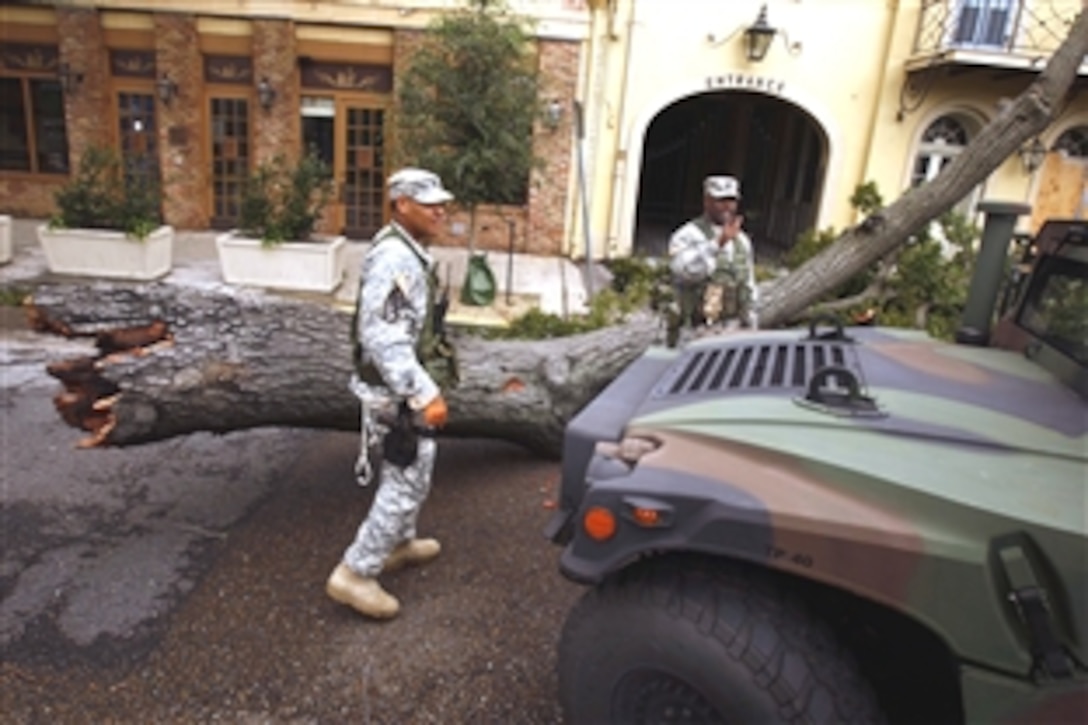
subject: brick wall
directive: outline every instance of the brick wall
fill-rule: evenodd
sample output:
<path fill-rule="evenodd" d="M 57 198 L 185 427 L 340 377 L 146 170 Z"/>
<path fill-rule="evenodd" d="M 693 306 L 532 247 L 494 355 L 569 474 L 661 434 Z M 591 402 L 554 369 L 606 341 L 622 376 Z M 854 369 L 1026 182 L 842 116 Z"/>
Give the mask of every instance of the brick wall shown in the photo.
<path fill-rule="evenodd" d="M 77 168 L 79 159 L 89 146 L 103 143 L 103 134 L 107 131 L 102 120 L 109 117 L 108 71 L 103 40 L 97 12 L 91 9 L 57 8 L 59 62 L 68 64 L 72 71 L 82 73 L 82 83 L 72 92 L 65 95 L 65 117 L 68 131 L 69 165 L 73 171 Z M 26 175 L 6 174 L 0 177 L 0 195 L 3 211 L 17 216 L 48 217 L 56 211 L 53 195 L 68 179 L 50 175 Z"/>
<path fill-rule="evenodd" d="M 55 213 L 54 192 L 64 184 L 67 178 L 40 177 L 27 174 L 6 174 L 0 177 L 0 213 L 20 217 L 47 218 Z"/>
<path fill-rule="evenodd" d="M 514 252 L 528 252 L 527 233 L 527 208 L 523 206 L 489 205 L 479 205 L 476 211 L 476 235 L 475 246 L 476 250 L 507 251 L 510 246 L 511 229 L 509 224 L 513 223 Z M 437 246 L 456 247 L 469 247 L 470 218 L 467 211 L 455 208 L 449 218 L 447 233 L 433 243 Z"/>
<path fill-rule="evenodd" d="M 538 125 L 534 132 L 534 153 L 546 162 L 543 168 L 532 173 L 529 188 L 527 248 L 521 251 L 539 254 L 559 255 L 563 253 L 567 218 L 567 203 L 574 138 L 571 102 L 576 93 L 579 64 L 579 44 L 567 41 L 542 40 L 539 44 L 539 70 L 541 78 L 541 103 L 558 100 L 563 110 L 559 126 L 555 131 Z"/>
<path fill-rule="evenodd" d="M 179 228 L 207 228 L 209 221 L 207 210 L 208 172 L 203 123 L 203 65 L 195 19 L 190 14 L 154 14 L 156 66 L 160 78 L 165 73 L 177 84 L 178 94 L 168 103 L 157 102 L 158 143 L 163 189 L 163 214 L 167 223 Z"/>
<path fill-rule="evenodd" d="M 259 19 L 253 21 L 253 59 L 255 80 L 267 78 L 277 94 L 272 105 L 267 111 L 256 104 L 252 115 L 255 163 L 259 164 L 281 154 L 295 155 L 301 148 L 301 119 L 298 110 L 301 104 L 297 71 L 294 24 L 286 20 Z"/>
<path fill-rule="evenodd" d="M 75 91 L 65 95 L 65 110 L 69 148 L 70 166 L 73 172 L 78 168 L 79 161 L 88 148 L 95 146 L 112 145 L 111 129 L 107 120 L 113 118 L 110 94 L 110 79 L 107 52 L 98 14 L 94 9 L 56 8 L 60 43 L 60 60 L 83 74 L 83 81 Z"/>

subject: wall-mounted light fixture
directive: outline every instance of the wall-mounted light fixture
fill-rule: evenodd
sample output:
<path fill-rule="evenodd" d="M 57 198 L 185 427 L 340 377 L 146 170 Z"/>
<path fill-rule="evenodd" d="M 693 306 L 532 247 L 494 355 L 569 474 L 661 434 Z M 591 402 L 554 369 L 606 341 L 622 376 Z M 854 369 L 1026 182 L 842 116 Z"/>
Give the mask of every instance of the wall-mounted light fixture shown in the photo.
<path fill-rule="evenodd" d="M 1022 163 L 1027 173 L 1030 174 L 1034 173 L 1043 163 L 1047 154 L 1047 149 L 1038 136 L 1031 141 L 1020 148 L 1018 152 Z"/>
<path fill-rule="evenodd" d="M 543 121 L 546 128 L 553 132 L 557 130 L 562 119 L 563 113 L 563 106 L 559 99 L 551 99 L 545 106 L 543 112 Z"/>
<path fill-rule="evenodd" d="M 156 83 L 156 89 L 158 97 L 162 103 L 169 105 L 172 100 L 178 95 L 178 86 L 176 82 L 172 80 L 168 74 L 164 72 Z"/>
<path fill-rule="evenodd" d="M 277 95 L 276 91 L 267 77 L 263 77 L 256 86 L 258 102 L 263 109 L 267 110 L 271 107 L 275 100 Z"/>
<path fill-rule="evenodd" d="M 742 32 L 744 36 L 744 49 L 746 57 L 749 62 L 761 62 L 766 56 L 776 37 L 780 37 L 790 55 L 799 55 L 802 51 L 802 43 L 798 41 L 791 41 L 787 32 L 770 24 L 767 15 L 767 7 L 765 3 L 761 7 L 755 22 L 750 25 L 741 24 L 724 37 L 714 33 L 707 34 L 707 41 L 714 46 L 718 46 L 728 42 Z"/>
<path fill-rule="evenodd" d="M 750 61 L 759 62 L 764 59 L 774 38 L 777 33 L 777 29 L 770 25 L 767 18 L 767 7 L 763 4 L 754 24 L 745 29 L 746 53 L 747 57 Z"/>
<path fill-rule="evenodd" d="M 83 79 L 83 73 L 73 70 L 68 63 L 60 63 L 58 70 L 58 78 L 63 94 L 74 94 L 82 83 Z"/>

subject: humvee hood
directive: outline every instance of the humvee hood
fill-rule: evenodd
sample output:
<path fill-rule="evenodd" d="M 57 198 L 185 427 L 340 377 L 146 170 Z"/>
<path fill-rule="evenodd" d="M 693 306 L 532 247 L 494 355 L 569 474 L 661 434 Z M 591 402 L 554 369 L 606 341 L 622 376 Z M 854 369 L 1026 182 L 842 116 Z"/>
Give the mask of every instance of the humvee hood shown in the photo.
<path fill-rule="evenodd" d="M 767 333 L 705 340 L 680 354 L 643 401 L 631 423 L 636 428 L 660 426 L 706 432 L 728 440 L 736 432 L 766 431 L 768 426 L 787 428 L 799 434 L 806 429 L 846 428 L 930 440 L 934 443 L 1018 451 L 1082 461 L 1088 460 L 1088 405 L 1039 366 L 1014 352 L 947 344 L 914 331 L 858 328 L 847 331 L 848 340 L 800 339 L 796 332 Z M 834 382 L 839 389 L 853 377 L 859 394 L 853 404 L 849 395 L 822 395 L 811 387 L 814 374 L 829 367 L 843 372 Z"/>

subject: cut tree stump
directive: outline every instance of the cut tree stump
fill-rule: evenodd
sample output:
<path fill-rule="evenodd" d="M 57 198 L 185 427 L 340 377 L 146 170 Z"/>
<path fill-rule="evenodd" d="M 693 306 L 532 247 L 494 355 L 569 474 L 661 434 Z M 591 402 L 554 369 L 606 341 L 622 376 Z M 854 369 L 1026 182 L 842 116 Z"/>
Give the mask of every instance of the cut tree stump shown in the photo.
<path fill-rule="evenodd" d="M 199 431 L 222 432 L 264 426 L 282 426 L 358 430 L 360 409 L 348 386 L 351 370 L 349 337 L 350 313 L 321 303 L 257 290 L 153 284 L 98 283 L 91 285 L 62 284 L 37 286 L 26 303 L 29 321 L 36 330 L 72 337 L 95 337 L 98 355 L 53 363 L 47 370 L 65 386 L 54 401 L 63 420 L 90 433 L 79 446 L 134 445 Z M 487 340 L 464 333 L 454 335 L 461 379 L 457 388 L 446 392 L 451 417 L 445 435 L 503 438 L 548 456 L 558 455 L 566 422 L 640 353 L 663 338 L 659 318 L 638 313 L 620 325 L 577 336 L 537 341 Z"/>

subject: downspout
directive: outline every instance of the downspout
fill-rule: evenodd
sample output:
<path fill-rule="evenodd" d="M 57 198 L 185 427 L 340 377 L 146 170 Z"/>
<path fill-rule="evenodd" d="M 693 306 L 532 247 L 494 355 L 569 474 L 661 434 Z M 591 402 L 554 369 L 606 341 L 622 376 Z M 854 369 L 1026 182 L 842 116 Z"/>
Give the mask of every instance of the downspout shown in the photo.
<path fill-rule="evenodd" d="M 605 0 L 599 6 L 593 2 L 588 3 L 591 17 L 588 45 L 581 60 L 581 69 L 578 88 L 569 111 L 574 112 L 580 95 L 582 99 L 582 108 L 587 111 L 583 120 L 586 127 L 591 128 L 596 119 L 592 109 L 591 97 L 595 96 L 601 73 L 600 66 L 604 61 L 601 57 L 602 12 L 607 14 L 609 0 Z M 578 231 L 584 236 L 587 231 L 579 229 L 582 222 L 579 216 L 579 182 L 576 174 L 571 174 L 574 181 L 569 193 L 566 207 L 568 219 L 566 224 L 571 233 L 566 239 L 566 254 L 571 257 L 576 256 Z M 571 127 L 574 146 L 579 143 L 573 123 Z M 576 156 L 577 148 L 572 148 L 572 156 Z M 598 135 L 594 133 L 593 137 L 595 141 Z"/>
<path fill-rule="evenodd" d="M 635 20 L 635 0 L 630 0 L 626 28 L 626 45 L 623 64 L 623 80 L 620 97 L 616 109 L 616 139 L 612 154 L 613 160 L 613 172 L 609 203 L 610 213 L 609 217 L 606 249 L 608 258 L 614 257 L 619 240 L 620 218 L 625 196 L 626 170 L 628 154 L 625 145 L 625 111 L 630 82 L 630 64 L 633 51 Z M 629 257 L 635 245 L 632 238 L 628 252 Z"/>
<path fill-rule="evenodd" d="M 884 60 L 877 88 L 877 102 L 874 103 L 866 135 L 865 155 L 863 159 L 856 179 L 857 183 L 864 183 L 866 173 L 870 165 L 876 133 L 880 119 L 880 113 L 883 107 L 883 99 L 880 95 L 884 93 L 889 72 L 891 46 L 900 10 L 900 0 L 887 0 L 889 12 L 883 35 L 883 56 Z"/>

